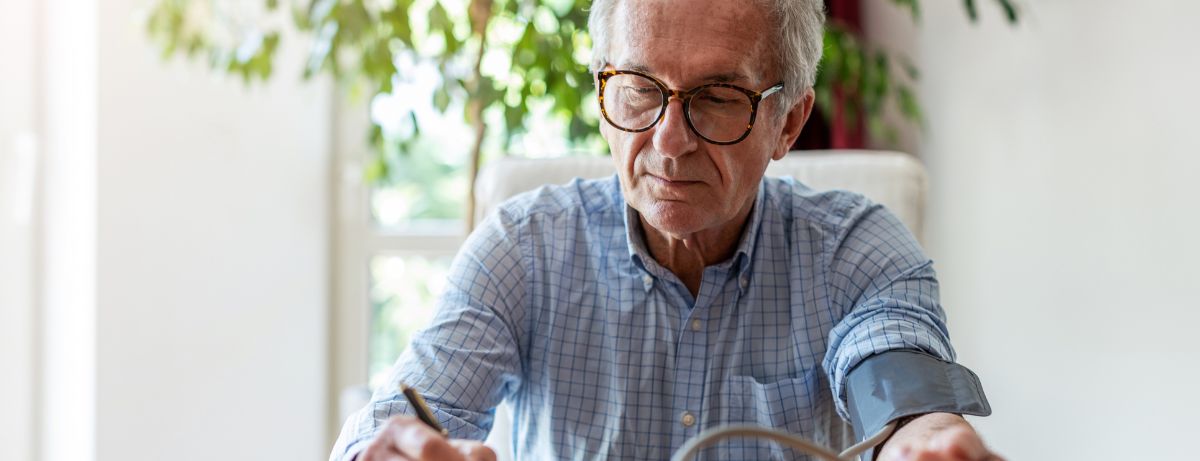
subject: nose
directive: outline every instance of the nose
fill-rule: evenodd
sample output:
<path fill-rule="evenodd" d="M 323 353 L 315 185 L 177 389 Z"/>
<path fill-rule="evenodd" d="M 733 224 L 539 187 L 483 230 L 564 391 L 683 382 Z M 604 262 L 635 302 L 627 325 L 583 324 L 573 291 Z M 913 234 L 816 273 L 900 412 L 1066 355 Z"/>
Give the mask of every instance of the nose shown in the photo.
<path fill-rule="evenodd" d="M 664 117 L 654 129 L 653 142 L 655 148 L 661 155 L 671 158 L 683 156 L 697 149 L 698 139 L 687 124 L 682 101 L 675 97 L 672 97 L 668 100 Z"/>

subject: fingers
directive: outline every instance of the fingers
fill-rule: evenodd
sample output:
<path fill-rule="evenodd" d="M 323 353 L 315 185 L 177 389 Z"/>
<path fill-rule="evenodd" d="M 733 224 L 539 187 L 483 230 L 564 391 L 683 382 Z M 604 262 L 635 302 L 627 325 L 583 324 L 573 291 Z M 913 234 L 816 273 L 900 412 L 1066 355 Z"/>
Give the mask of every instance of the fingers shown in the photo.
<path fill-rule="evenodd" d="M 414 417 L 406 416 L 398 416 L 390 419 L 383 431 L 391 439 L 393 448 L 408 459 L 416 461 L 467 461 L 453 446 L 452 447 L 447 439 Z"/>
<path fill-rule="evenodd" d="M 480 442 L 468 440 L 451 440 L 450 443 L 470 461 L 497 461 L 497 454 L 490 448 Z"/>
<path fill-rule="evenodd" d="M 371 443 L 358 457 L 357 461 L 496 461 L 496 453 L 478 441 L 456 440 L 447 439 L 414 417 L 406 416 L 395 416 L 389 420 Z"/>
<path fill-rule="evenodd" d="M 386 433 L 386 432 L 382 432 L 374 438 L 365 450 L 356 457 L 356 461 L 404 461 L 408 458 L 403 457 L 394 447 L 394 443 Z"/>

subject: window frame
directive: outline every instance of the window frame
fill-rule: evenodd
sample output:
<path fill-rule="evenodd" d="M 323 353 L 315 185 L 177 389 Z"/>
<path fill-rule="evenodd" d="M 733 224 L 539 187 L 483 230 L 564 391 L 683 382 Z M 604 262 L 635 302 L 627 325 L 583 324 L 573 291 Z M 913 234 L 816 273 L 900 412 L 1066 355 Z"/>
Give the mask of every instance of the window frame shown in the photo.
<path fill-rule="evenodd" d="M 398 230 L 381 227 L 374 222 L 370 209 L 372 186 L 365 181 L 364 170 L 371 148 L 364 134 L 370 129 L 369 104 L 365 101 L 349 100 L 341 95 L 335 95 L 336 103 L 332 115 L 334 152 L 331 172 L 334 186 L 332 248 L 333 272 L 330 329 L 329 433 L 337 435 L 348 413 L 364 404 L 369 397 L 370 340 L 372 317 L 370 292 L 372 283 L 370 269 L 372 259 L 382 256 L 454 257 L 466 238 L 466 220 L 447 221 L 444 225 L 424 226 L 415 230 Z"/>

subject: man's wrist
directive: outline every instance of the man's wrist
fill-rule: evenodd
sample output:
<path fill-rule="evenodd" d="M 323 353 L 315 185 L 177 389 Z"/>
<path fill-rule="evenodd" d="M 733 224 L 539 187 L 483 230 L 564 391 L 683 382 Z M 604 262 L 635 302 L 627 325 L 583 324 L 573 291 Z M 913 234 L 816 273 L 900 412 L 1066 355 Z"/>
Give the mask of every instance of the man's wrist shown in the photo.
<path fill-rule="evenodd" d="M 890 422 L 895 424 L 890 435 L 877 446 L 881 448 L 886 446 L 895 436 L 903 428 L 913 421 L 925 416 L 932 414 L 933 413 L 918 413 L 899 417 Z M 872 459 L 876 461 L 883 450 L 879 449 L 874 451 Z"/>
<path fill-rule="evenodd" d="M 964 453 L 974 453 L 965 459 L 975 459 L 1002 460 L 988 450 L 975 430 L 963 416 L 955 413 L 935 412 L 906 417 L 898 418 L 894 422 L 904 419 L 909 419 L 905 425 L 896 429 L 889 438 L 879 445 L 870 459 L 894 461 L 898 459 L 925 459 L 931 455 L 938 455 L 928 459 L 957 459 Z M 944 455 L 955 455 L 949 458 Z"/>
<path fill-rule="evenodd" d="M 895 424 L 893 434 L 909 423 L 916 419 L 931 413 L 922 413 L 920 414 L 914 414 L 900 417 L 894 420 Z"/>

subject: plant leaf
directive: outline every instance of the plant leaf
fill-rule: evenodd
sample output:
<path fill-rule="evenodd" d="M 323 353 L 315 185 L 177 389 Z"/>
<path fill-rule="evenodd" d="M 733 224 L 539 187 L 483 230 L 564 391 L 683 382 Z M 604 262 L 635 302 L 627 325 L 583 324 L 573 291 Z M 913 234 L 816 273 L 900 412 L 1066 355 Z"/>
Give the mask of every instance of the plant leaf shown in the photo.
<path fill-rule="evenodd" d="M 978 21 L 978 15 L 977 6 L 975 0 L 963 0 L 964 8 L 970 21 L 974 23 Z"/>
<path fill-rule="evenodd" d="M 1016 6 L 1011 0 L 996 0 L 1004 12 L 1007 19 L 1010 24 L 1017 24 L 1019 20 L 1018 13 Z"/>

